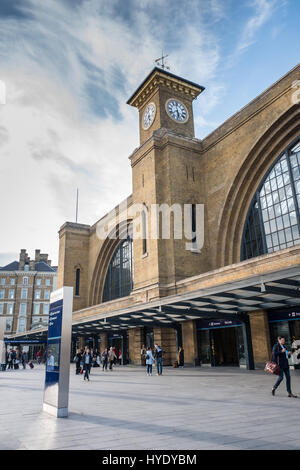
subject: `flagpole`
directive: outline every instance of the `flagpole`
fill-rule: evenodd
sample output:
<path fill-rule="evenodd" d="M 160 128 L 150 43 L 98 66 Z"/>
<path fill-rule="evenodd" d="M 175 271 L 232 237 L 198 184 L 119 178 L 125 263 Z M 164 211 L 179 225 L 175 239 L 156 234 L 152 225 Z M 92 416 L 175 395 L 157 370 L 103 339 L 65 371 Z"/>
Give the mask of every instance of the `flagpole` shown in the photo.
<path fill-rule="evenodd" d="M 78 216 L 78 197 L 79 191 L 77 187 L 76 200 L 76 222 L 77 224 Z"/>

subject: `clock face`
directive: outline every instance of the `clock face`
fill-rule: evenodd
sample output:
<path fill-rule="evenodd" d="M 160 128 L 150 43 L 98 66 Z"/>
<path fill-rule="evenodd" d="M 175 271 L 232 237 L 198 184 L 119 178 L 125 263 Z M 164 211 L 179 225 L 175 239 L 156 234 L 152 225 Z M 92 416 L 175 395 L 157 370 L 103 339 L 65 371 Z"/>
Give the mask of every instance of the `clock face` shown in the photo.
<path fill-rule="evenodd" d="M 142 126 L 144 130 L 146 130 L 150 128 L 155 118 L 156 112 L 156 107 L 154 103 L 150 103 L 146 108 L 143 115 L 142 122 Z"/>
<path fill-rule="evenodd" d="M 188 117 L 188 112 L 185 106 L 181 103 L 175 99 L 168 99 L 166 103 L 166 110 L 168 114 L 171 118 L 177 122 L 182 123 L 183 123 L 187 122 L 189 115 Z"/>

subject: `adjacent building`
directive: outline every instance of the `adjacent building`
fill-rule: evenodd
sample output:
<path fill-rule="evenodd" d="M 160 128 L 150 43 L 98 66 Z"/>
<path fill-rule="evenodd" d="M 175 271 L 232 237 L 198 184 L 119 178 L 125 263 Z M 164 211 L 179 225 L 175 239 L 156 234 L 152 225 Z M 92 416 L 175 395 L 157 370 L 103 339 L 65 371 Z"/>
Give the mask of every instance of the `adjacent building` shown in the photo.
<path fill-rule="evenodd" d="M 6 316 L 6 333 L 21 333 L 25 331 L 42 327 L 48 325 L 50 294 L 52 290 L 56 289 L 57 279 L 57 267 L 52 267 L 47 254 L 40 253 L 40 250 L 35 250 L 35 258 L 31 260 L 25 249 L 21 249 L 18 261 L 13 261 L 7 265 L 0 268 L 0 315 Z"/>

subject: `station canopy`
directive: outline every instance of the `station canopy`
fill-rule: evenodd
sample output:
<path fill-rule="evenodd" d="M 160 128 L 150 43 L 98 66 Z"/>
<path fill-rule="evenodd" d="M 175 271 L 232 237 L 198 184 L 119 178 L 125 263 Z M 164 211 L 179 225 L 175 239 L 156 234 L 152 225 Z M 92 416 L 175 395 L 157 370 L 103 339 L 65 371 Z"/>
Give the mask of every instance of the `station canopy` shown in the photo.
<path fill-rule="evenodd" d="M 105 313 L 98 314 L 73 321 L 72 332 L 73 337 L 82 336 L 87 337 L 104 332 L 116 332 L 138 327 L 167 327 L 176 328 L 180 322 L 199 319 L 247 321 L 248 317 L 247 313 L 252 311 L 277 309 L 300 306 L 300 266 L 293 267 L 278 271 L 228 283 L 212 287 L 195 290 L 162 298 L 152 301 Z M 6 336 L 6 340 L 47 340 L 47 328 L 41 328 L 22 333 Z"/>

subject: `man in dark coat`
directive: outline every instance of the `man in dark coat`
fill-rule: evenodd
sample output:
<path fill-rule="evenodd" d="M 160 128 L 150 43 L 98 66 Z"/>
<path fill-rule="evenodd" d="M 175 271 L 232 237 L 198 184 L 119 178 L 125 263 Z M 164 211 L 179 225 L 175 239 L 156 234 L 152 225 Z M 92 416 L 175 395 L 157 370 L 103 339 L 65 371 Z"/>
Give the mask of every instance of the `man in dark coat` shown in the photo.
<path fill-rule="evenodd" d="M 286 381 L 286 386 L 288 394 L 288 397 L 293 397 L 297 398 L 297 396 L 292 393 L 291 388 L 291 383 L 289 366 L 288 359 L 292 354 L 286 350 L 288 349 L 284 346 L 285 342 L 285 338 L 278 336 L 278 342 L 273 346 L 272 355 L 272 360 L 279 365 L 280 369 L 280 374 L 272 390 L 272 395 L 275 396 L 275 391 L 283 380 L 283 376 L 285 373 Z"/>
<path fill-rule="evenodd" d="M 84 376 L 84 380 L 90 380 L 89 377 L 92 364 L 92 356 L 91 352 L 89 348 L 86 348 L 84 353 L 82 357 L 83 364 L 83 368 L 85 372 Z"/>

